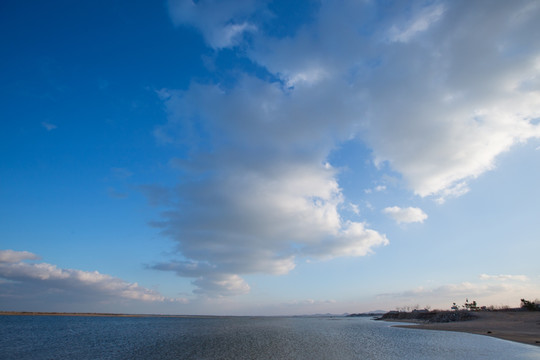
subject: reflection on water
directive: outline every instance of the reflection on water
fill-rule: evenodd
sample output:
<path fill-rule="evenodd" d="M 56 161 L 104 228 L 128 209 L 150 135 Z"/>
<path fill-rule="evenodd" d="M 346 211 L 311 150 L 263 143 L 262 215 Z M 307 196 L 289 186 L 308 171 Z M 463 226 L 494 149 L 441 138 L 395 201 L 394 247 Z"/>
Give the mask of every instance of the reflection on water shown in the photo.
<path fill-rule="evenodd" d="M 260 318 L 240 317 L 218 318 L 139 318 L 91 317 L 16 316 L 0 316 L 0 358 L 6 359 L 540 359 L 540 348 L 482 336 L 459 333 L 392 328 L 389 323 L 374 321 L 368 318 L 282 318 L 276 317 Z"/>

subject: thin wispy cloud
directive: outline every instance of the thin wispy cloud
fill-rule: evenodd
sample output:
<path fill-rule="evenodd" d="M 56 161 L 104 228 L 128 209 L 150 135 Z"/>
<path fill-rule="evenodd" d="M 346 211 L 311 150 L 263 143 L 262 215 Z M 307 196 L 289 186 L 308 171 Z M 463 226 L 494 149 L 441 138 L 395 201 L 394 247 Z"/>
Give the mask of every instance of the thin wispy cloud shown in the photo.
<path fill-rule="evenodd" d="M 366 194 L 370 194 L 374 192 L 379 192 L 387 190 L 385 185 L 378 185 L 371 189 L 372 188 L 363 190 Z"/>
<path fill-rule="evenodd" d="M 486 280 L 495 280 L 504 281 L 508 280 L 512 281 L 516 280 L 521 281 L 527 281 L 529 280 L 527 276 L 523 275 L 515 275 L 503 274 L 495 275 L 481 274 L 479 279 Z"/>
<path fill-rule="evenodd" d="M 187 25 L 192 26 L 201 32 L 209 45 L 216 49 L 220 49 L 238 45 L 242 42 L 244 32 L 255 32 L 258 28 L 249 21 L 250 16 L 257 6 L 265 3 L 249 0 L 240 2 L 232 0 L 222 1 L 212 1 L 194 2 L 190 0 L 172 0 L 168 2 L 171 18 L 176 25 Z"/>
<path fill-rule="evenodd" d="M 133 174 L 129 169 L 118 167 L 112 167 L 111 170 L 112 176 L 118 179 L 126 179 L 132 176 Z"/>
<path fill-rule="evenodd" d="M 413 18 L 403 21 L 399 21 L 400 25 L 393 25 L 389 31 L 389 36 L 391 41 L 402 42 L 407 42 L 413 39 L 417 35 L 429 29 L 430 26 L 440 20 L 445 11 L 445 5 L 436 3 L 423 8 L 419 8 L 412 14 Z"/>
<path fill-rule="evenodd" d="M 44 127 L 47 131 L 50 131 L 56 129 L 57 127 L 56 125 L 48 122 L 43 121 L 41 124 L 43 128 Z"/>

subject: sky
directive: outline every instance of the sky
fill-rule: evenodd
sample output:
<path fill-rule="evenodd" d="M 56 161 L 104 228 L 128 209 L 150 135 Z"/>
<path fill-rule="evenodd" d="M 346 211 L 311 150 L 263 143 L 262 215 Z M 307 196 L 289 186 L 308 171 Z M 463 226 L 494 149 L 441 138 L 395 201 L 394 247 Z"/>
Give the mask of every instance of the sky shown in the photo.
<path fill-rule="evenodd" d="M 0 69 L 0 310 L 180 314 L 246 315 L 338 314 L 410 307 L 449 309 L 453 302 L 477 301 L 479 305 L 518 306 L 521 299 L 540 299 L 539 222 L 540 212 L 540 1 L 427 1 L 326 0 L 318 1 L 198 0 L 142 1 L 3 1 L 0 6 Z"/>

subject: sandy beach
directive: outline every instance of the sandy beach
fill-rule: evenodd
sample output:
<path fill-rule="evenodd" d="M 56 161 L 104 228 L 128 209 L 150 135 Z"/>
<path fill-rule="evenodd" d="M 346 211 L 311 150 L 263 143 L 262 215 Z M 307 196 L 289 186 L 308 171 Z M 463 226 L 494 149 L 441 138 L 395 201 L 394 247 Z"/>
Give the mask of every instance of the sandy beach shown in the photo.
<path fill-rule="evenodd" d="M 397 325 L 398 327 L 434 330 L 453 331 L 484 335 L 490 336 L 502 339 L 533 345 L 540 346 L 540 312 L 501 312 L 478 312 L 474 314 L 479 317 L 473 320 L 443 323 L 419 323 L 412 325 Z M 388 320 L 391 321 L 406 322 L 411 323 L 415 320 Z"/>

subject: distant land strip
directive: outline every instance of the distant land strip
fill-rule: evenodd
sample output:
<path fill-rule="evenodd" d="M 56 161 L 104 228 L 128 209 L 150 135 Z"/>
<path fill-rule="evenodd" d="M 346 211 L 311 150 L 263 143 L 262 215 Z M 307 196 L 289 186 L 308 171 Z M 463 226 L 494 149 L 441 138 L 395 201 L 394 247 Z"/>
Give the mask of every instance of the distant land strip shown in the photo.
<path fill-rule="evenodd" d="M 90 313 L 68 312 L 40 312 L 18 311 L 0 311 L 0 316 L 70 316 L 93 317 L 161 317 L 184 318 L 218 318 L 226 316 L 202 315 L 178 315 L 156 314 L 132 314 L 110 313 Z"/>

